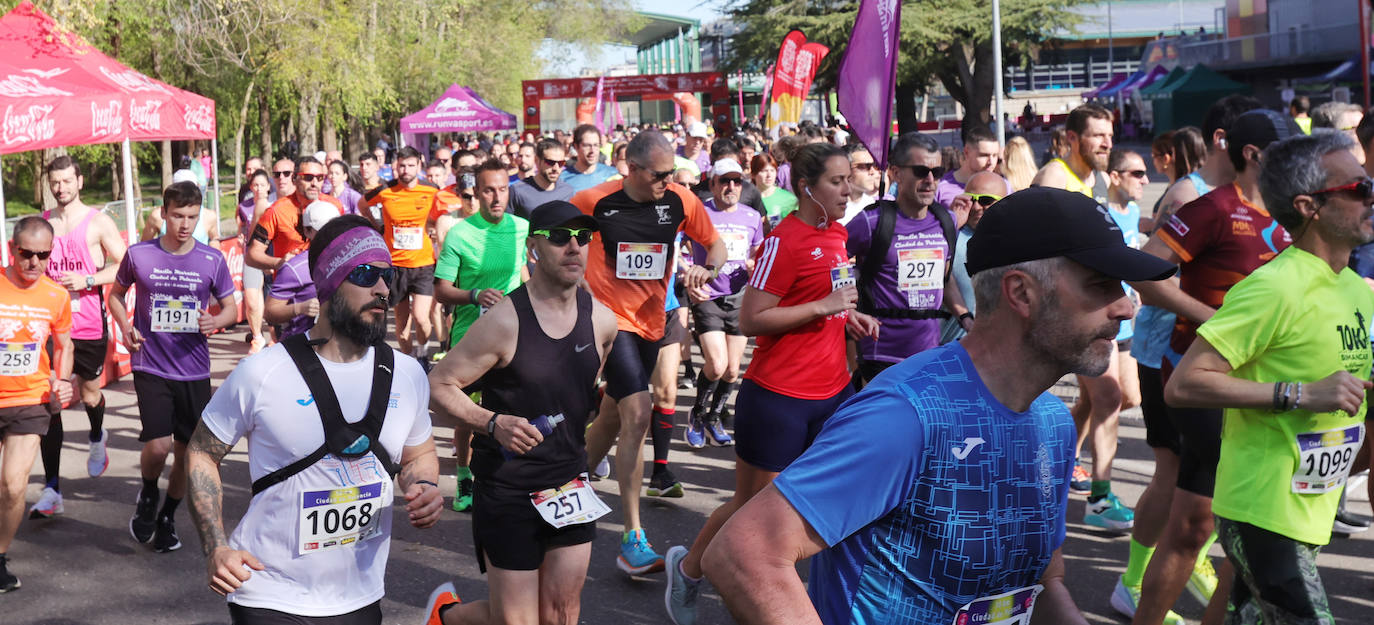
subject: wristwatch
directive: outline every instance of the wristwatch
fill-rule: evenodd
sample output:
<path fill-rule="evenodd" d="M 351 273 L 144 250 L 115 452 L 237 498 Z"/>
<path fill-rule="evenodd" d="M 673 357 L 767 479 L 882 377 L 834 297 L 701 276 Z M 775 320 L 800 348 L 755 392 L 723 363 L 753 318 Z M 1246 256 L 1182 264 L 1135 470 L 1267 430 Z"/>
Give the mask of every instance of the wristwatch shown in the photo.
<path fill-rule="evenodd" d="M 494 413 L 487 425 L 487 435 L 494 438 L 494 432 L 496 425 L 496 420 L 500 413 Z"/>
<path fill-rule="evenodd" d="M 718 276 L 718 270 L 716 266 L 712 264 L 703 264 L 700 266 L 707 270 L 711 273 L 712 280 Z"/>
<path fill-rule="evenodd" d="M 86 285 L 87 289 L 93 289 L 95 286 L 95 279 L 93 275 L 88 275 L 86 278 Z"/>

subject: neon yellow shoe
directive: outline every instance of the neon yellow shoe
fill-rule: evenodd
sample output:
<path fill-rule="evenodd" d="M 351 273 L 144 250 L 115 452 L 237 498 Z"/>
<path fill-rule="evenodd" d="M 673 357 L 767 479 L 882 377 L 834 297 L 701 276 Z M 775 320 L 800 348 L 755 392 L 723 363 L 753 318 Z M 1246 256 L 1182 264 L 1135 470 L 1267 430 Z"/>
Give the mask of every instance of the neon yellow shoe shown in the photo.
<path fill-rule="evenodd" d="M 1204 606 L 1208 604 L 1218 585 L 1218 577 L 1209 556 L 1203 555 L 1196 564 L 1190 577 L 1186 587 L 1190 594 L 1200 603 Z"/>

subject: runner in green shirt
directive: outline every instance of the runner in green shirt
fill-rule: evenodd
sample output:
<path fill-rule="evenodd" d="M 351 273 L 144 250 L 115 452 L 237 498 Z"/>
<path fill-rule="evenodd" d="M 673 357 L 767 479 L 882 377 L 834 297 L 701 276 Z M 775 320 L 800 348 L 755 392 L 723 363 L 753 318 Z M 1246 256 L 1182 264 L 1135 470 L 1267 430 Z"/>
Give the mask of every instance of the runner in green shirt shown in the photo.
<path fill-rule="evenodd" d="M 1271 145 L 1263 154 L 1260 187 L 1268 210 L 1285 229 L 1296 234 L 1293 245 L 1231 288 L 1218 312 L 1199 328 L 1198 336 L 1166 385 L 1165 399 L 1172 405 L 1226 409 L 1213 503 L 1220 540 L 1242 583 L 1233 590 L 1230 611 L 1243 621 L 1271 624 L 1335 622 L 1315 563 L 1317 550 L 1329 540 L 1340 497 L 1365 434 L 1366 397 L 1371 386 L 1371 323 L 1374 319 L 1374 292 L 1346 265 L 1353 247 L 1374 240 L 1371 220 L 1374 184 L 1351 152 L 1352 140 L 1338 133 L 1293 137 Z"/>
<path fill-rule="evenodd" d="M 455 305 L 449 344 L 456 345 L 477 318 L 527 279 L 525 241 L 530 227 L 527 220 L 505 212 L 508 200 L 509 178 L 505 166 L 494 158 L 477 167 L 475 195 L 480 207 L 477 213 L 456 223 L 448 230 L 435 270 L 435 296 L 442 303 Z M 458 484 L 453 504 L 454 510 L 463 511 L 471 507 L 473 478 L 469 468 L 471 430 L 457 424 L 453 441 L 456 447 Z"/>
<path fill-rule="evenodd" d="M 777 164 L 773 157 L 765 153 L 754 156 L 750 165 L 753 182 L 758 188 L 764 204 L 763 209 L 765 220 L 765 232 L 775 226 L 786 216 L 798 208 L 798 200 L 794 194 L 776 186 L 777 176 Z"/>

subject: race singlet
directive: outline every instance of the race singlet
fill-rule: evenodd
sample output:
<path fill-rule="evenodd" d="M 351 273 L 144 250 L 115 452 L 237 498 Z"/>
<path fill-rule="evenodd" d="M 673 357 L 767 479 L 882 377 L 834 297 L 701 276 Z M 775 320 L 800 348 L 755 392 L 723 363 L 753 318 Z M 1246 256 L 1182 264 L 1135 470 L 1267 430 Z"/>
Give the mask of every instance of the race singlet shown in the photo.
<path fill-rule="evenodd" d="M 616 264 L 616 277 L 620 279 L 637 280 L 660 280 L 666 275 L 668 245 L 661 243 L 640 243 L 622 242 L 617 245 Z"/>
<path fill-rule="evenodd" d="M 39 349 L 40 345 L 36 341 L 26 343 L 0 343 L 0 376 L 26 376 L 35 374 L 38 370 L 40 355 Z"/>
<path fill-rule="evenodd" d="M 1362 444 L 1364 432 L 1363 423 L 1325 431 L 1300 433 L 1295 436 L 1299 454 L 1299 462 L 1292 478 L 1292 492 L 1298 494 L 1321 494 L 1340 488 L 1345 483 L 1354 458 Z"/>
<path fill-rule="evenodd" d="M 998 595 L 977 599 L 959 609 L 952 625 L 1029 625 L 1035 600 L 1044 588 L 1038 584 Z"/>
<path fill-rule="evenodd" d="M 545 522 L 556 528 L 561 528 L 569 525 L 587 523 L 594 521 L 610 512 L 609 507 L 599 498 L 586 479 L 586 473 L 559 487 L 540 491 L 530 494 L 531 502 Z"/>
<path fill-rule="evenodd" d="M 307 487 L 301 495 L 298 512 L 298 556 L 346 546 L 375 538 L 381 535 L 380 531 L 382 515 L 389 513 L 388 506 L 392 498 L 390 482 L 379 480 L 355 486 L 316 488 Z"/>

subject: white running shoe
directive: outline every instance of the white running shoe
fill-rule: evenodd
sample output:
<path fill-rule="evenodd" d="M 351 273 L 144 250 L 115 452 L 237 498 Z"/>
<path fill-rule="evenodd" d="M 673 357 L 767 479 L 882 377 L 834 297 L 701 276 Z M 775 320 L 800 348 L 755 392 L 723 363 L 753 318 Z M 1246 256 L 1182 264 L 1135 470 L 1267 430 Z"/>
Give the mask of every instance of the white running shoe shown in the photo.
<path fill-rule="evenodd" d="M 45 487 L 43 490 L 39 500 L 30 508 L 30 519 L 43 519 L 50 518 L 55 515 L 64 513 L 64 508 L 62 495 L 58 492 L 49 487 Z"/>
<path fill-rule="evenodd" d="M 87 465 L 89 477 L 98 477 L 102 475 L 108 467 L 109 461 L 107 451 L 108 431 L 102 428 L 100 440 L 89 443 L 88 461 Z"/>

